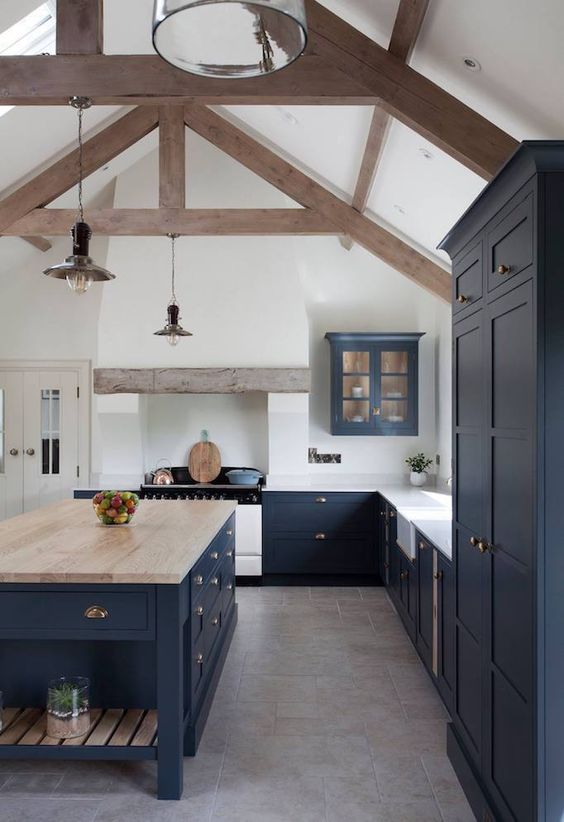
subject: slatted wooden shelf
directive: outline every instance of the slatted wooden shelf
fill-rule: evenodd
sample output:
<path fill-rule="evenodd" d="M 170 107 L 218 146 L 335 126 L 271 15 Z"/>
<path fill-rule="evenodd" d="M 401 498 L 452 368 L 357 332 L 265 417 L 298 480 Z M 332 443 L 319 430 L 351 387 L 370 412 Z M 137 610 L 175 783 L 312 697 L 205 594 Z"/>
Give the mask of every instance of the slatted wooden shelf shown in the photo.
<path fill-rule="evenodd" d="M 0 749 L 4 746 L 30 747 L 35 746 L 55 746 L 67 748 L 91 748 L 97 746 L 142 748 L 157 746 L 157 711 L 140 709 L 91 709 L 91 723 L 89 731 L 81 737 L 63 740 L 47 736 L 46 731 L 47 713 L 41 708 L 9 708 L 4 711 L 3 729 L 0 735 Z"/>

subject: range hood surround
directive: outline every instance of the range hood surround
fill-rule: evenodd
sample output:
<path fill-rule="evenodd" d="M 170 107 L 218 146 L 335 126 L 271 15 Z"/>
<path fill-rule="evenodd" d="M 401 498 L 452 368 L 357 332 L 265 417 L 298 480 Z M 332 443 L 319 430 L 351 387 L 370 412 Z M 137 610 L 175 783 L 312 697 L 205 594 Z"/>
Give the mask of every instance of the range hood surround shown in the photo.
<path fill-rule="evenodd" d="M 93 370 L 93 379 L 94 393 L 98 395 L 117 394 L 225 394 L 252 392 L 306 394 L 311 390 L 311 374 L 309 368 L 110 368 L 98 368 Z"/>

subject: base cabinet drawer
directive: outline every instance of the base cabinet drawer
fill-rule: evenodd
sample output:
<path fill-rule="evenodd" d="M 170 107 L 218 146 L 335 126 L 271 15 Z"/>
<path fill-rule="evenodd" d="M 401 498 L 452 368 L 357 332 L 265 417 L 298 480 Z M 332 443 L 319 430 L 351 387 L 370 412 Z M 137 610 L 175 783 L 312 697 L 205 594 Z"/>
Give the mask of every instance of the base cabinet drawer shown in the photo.
<path fill-rule="evenodd" d="M 361 493 L 293 492 L 270 492 L 264 495 L 263 507 L 264 511 L 263 522 L 268 533 L 281 533 L 311 531 L 330 531 L 341 534 L 356 534 L 366 531 L 374 531 L 376 524 L 376 511 L 374 495 Z"/>
<path fill-rule="evenodd" d="M 154 632 L 155 616 L 154 595 L 152 590 L 116 590 L 117 586 L 113 585 L 111 590 L 94 588 L 78 591 L 61 590 L 52 584 L 48 590 L 38 590 L 39 586 L 35 586 L 34 590 L 0 590 L 0 636 L 45 637 L 56 634 L 56 638 L 115 638 L 130 635 L 140 638 L 152 638 Z"/>
<path fill-rule="evenodd" d="M 264 573 L 297 574 L 360 574 L 377 572 L 377 556 L 373 539 L 362 535 L 341 536 L 319 531 L 317 534 L 274 534 L 266 541 L 263 562 Z"/>

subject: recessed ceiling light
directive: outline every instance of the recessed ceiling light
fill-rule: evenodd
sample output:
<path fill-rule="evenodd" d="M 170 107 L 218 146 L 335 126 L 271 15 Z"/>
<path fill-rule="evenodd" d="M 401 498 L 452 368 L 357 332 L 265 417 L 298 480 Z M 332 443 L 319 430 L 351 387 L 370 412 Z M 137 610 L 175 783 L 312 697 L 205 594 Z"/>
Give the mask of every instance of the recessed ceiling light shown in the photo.
<path fill-rule="evenodd" d="M 464 57 L 463 62 L 464 66 L 470 71 L 477 72 L 481 70 L 481 65 L 477 59 L 470 57 Z"/>
<path fill-rule="evenodd" d="M 401 214 L 403 215 L 406 213 L 404 208 L 400 205 L 398 204 L 394 204 L 393 208 Z"/>
<path fill-rule="evenodd" d="M 418 150 L 420 154 L 424 159 L 429 160 L 433 160 L 434 156 L 430 151 L 423 147 L 422 147 L 418 149 Z"/>

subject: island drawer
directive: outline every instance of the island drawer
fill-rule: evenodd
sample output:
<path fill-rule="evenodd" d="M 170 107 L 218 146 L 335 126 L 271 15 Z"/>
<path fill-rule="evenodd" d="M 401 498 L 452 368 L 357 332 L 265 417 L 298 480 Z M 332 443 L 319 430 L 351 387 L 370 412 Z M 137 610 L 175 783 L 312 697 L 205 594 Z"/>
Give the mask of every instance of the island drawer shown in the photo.
<path fill-rule="evenodd" d="M 341 534 L 346 534 L 372 531 L 375 525 L 375 513 L 374 498 L 372 494 L 341 492 L 303 492 L 270 492 L 264 495 L 263 505 L 265 509 L 263 521 L 270 532 L 328 531 Z"/>
<path fill-rule="evenodd" d="M 226 555 L 234 556 L 235 544 L 234 538 L 235 530 L 235 521 L 233 516 L 214 539 L 208 548 L 192 569 L 191 574 L 192 601 L 200 596 L 205 589 L 209 579 L 218 573 L 219 568 Z"/>
<path fill-rule="evenodd" d="M 110 588 L 86 587 L 79 591 L 75 585 L 71 591 L 60 585 L 46 586 L 36 585 L 32 587 L 6 586 L 0 591 L 0 636 L 13 638 L 92 639 L 153 639 L 155 629 L 155 611 L 154 594 L 152 588 L 142 589 L 115 585 Z"/>

